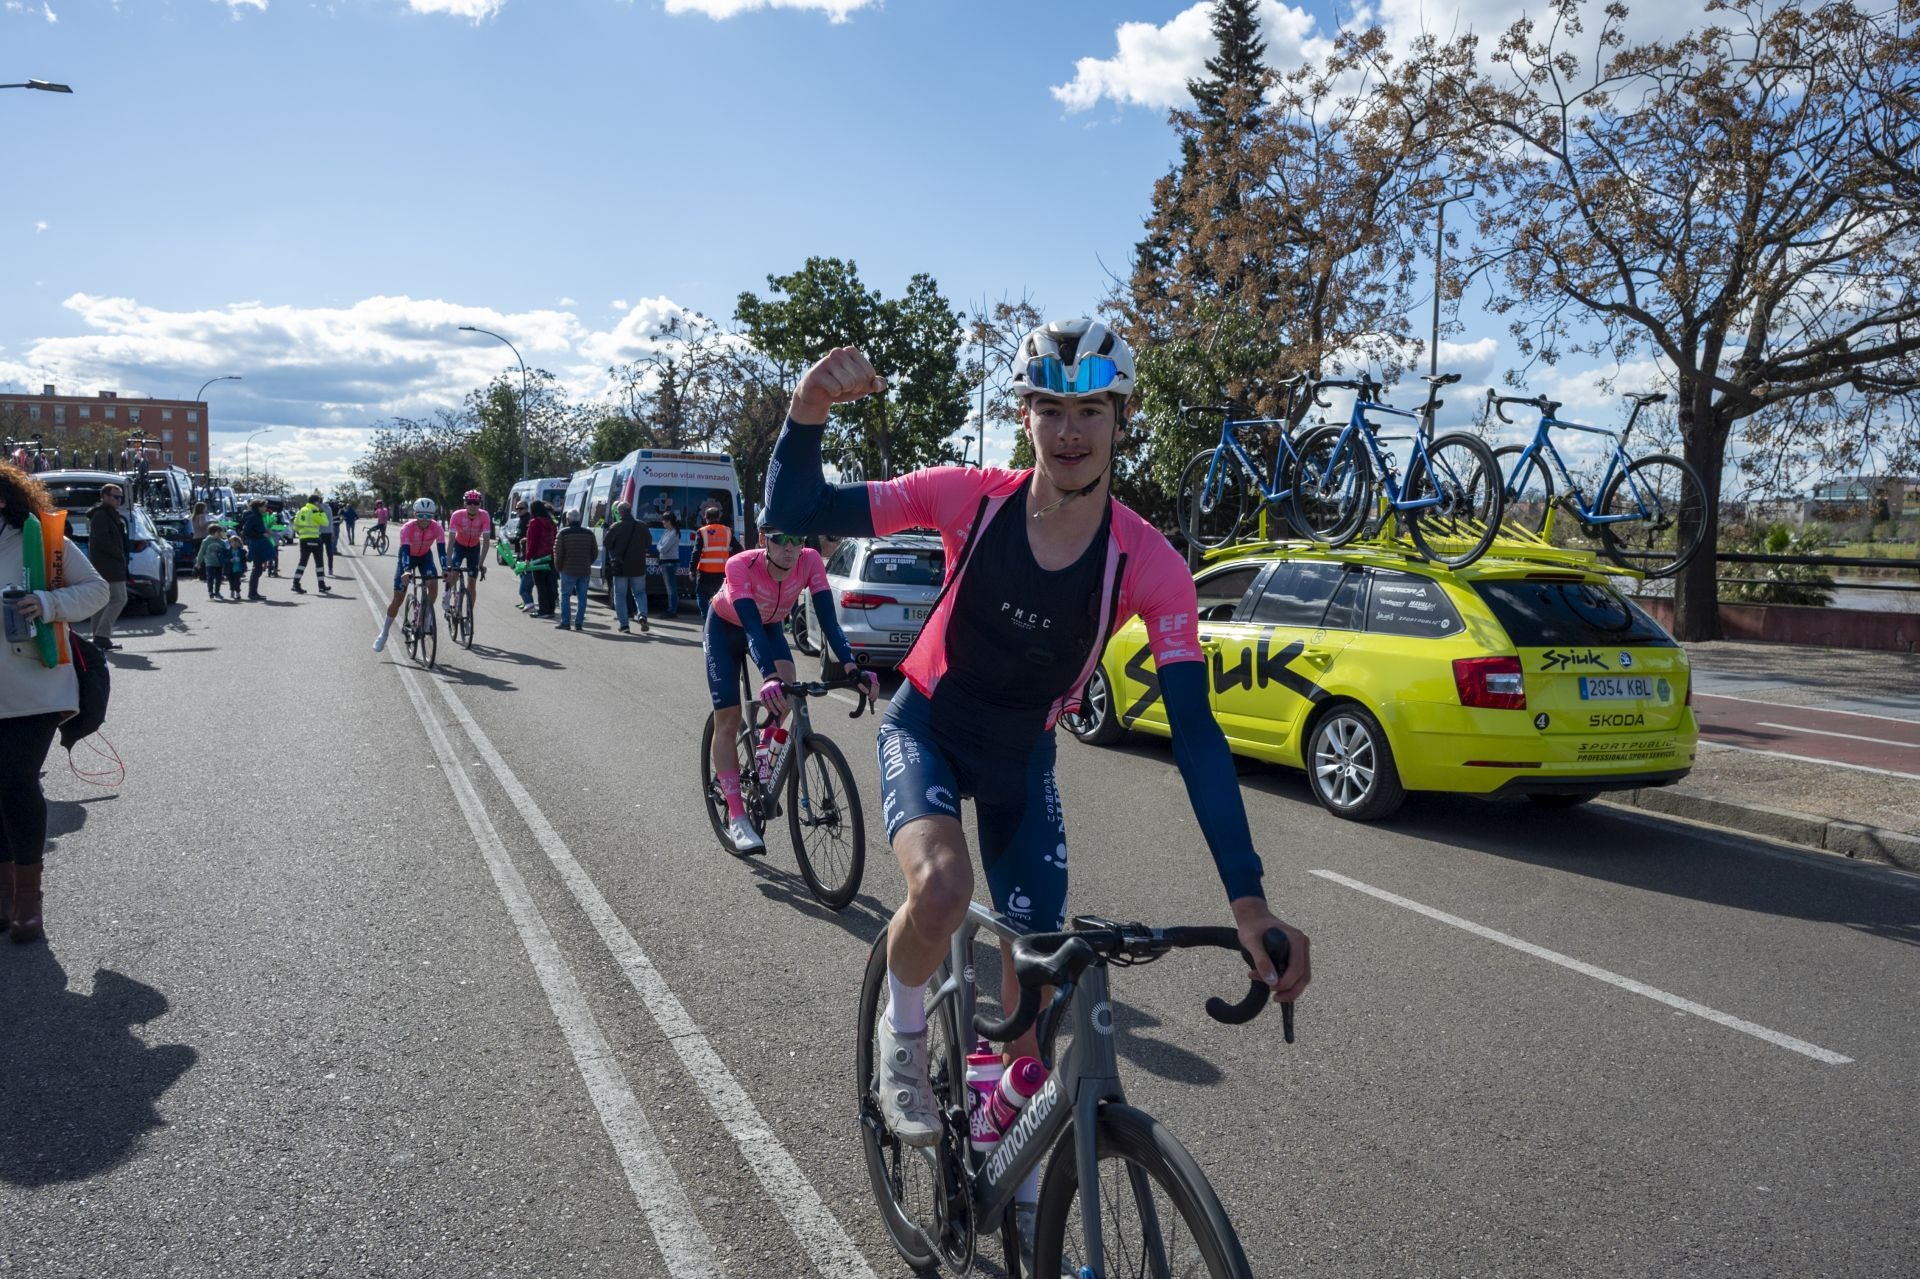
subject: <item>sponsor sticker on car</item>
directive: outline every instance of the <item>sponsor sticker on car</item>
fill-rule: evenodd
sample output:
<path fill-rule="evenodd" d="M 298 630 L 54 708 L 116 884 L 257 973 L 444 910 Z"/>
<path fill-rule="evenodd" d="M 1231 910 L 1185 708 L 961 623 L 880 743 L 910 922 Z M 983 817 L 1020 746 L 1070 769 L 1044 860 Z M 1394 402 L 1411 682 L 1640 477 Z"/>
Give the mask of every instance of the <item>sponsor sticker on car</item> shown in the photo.
<path fill-rule="evenodd" d="M 1609 701 L 1649 700 L 1655 697 L 1653 678 L 1641 676 L 1582 676 L 1580 680 L 1580 696 L 1582 700 Z"/>

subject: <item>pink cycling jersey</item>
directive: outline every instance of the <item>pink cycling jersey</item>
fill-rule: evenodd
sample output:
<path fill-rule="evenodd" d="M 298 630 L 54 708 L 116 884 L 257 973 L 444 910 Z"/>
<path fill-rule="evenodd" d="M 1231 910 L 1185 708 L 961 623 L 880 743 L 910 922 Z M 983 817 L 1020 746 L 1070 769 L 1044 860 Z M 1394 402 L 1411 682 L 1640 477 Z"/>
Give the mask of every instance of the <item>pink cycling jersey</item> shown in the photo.
<path fill-rule="evenodd" d="M 463 508 L 452 512 L 448 522 L 448 527 L 455 542 L 464 547 L 479 546 L 483 538 L 491 534 L 492 526 L 490 514 L 484 510 L 477 510 L 471 513 Z"/>
<path fill-rule="evenodd" d="M 399 544 L 416 558 L 427 556 L 435 544 L 442 545 L 444 557 L 445 532 L 438 520 L 431 520 L 423 527 L 416 519 L 402 524 L 398 536 Z"/>
<path fill-rule="evenodd" d="M 1031 472 L 995 468 L 941 467 L 918 471 L 893 480 L 868 482 L 867 490 L 874 532 L 882 536 L 918 526 L 940 530 L 949 576 L 941 599 L 899 671 L 929 698 L 949 666 L 945 630 L 960 594 L 958 576 L 968 570 L 961 557 L 980 525 L 1000 514 Z M 1183 558 L 1159 531 L 1117 500 L 1112 500 L 1111 533 L 1103 575 L 1100 616 L 1107 620 L 1107 636 L 1135 615 L 1145 623 L 1149 648 L 1158 666 L 1201 660 L 1195 584 Z M 1077 702 L 1101 655 L 1103 644 L 1096 644 L 1071 690 L 1050 708 L 1047 727 Z"/>
<path fill-rule="evenodd" d="M 723 586 L 711 599 L 710 607 L 718 611 L 722 618 L 736 625 L 741 624 L 734 600 L 750 599 L 756 604 L 763 624 L 773 626 L 783 621 L 803 594 L 829 589 L 822 559 L 815 549 L 803 547 L 793 568 L 777 583 L 766 565 L 766 550 L 756 549 L 735 554 L 726 561 Z"/>

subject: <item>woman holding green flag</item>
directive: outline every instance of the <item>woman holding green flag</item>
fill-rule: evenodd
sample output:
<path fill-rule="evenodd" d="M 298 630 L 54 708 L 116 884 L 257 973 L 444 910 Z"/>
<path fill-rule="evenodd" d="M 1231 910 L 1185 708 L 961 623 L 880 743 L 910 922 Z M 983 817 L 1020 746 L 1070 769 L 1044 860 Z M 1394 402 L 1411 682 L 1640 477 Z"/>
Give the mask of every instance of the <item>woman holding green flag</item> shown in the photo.
<path fill-rule="evenodd" d="M 109 587 L 64 533 L 65 514 L 55 510 L 45 488 L 19 468 L 0 461 L 0 585 L 6 588 L 0 611 L 5 640 L 0 643 L 0 842 L 0 918 L 17 944 L 41 937 L 41 875 L 48 811 L 39 776 L 59 723 L 79 710 L 79 687 L 67 646 L 66 625 L 90 616 L 106 604 Z"/>

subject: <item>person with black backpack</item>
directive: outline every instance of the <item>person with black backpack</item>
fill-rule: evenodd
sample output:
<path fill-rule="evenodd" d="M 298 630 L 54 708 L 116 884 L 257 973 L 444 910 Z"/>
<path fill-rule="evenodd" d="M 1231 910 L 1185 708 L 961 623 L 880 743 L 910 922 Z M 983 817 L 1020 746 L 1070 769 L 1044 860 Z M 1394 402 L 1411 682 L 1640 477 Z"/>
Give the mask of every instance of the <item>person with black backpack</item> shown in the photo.
<path fill-rule="evenodd" d="M 52 536 L 49 528 L 62 522 L 45 488 L 21 469 L 0 461 L 0 585 L 4 585 L 4 641 L 0 641 L 0 841 L 0 919 L 16 944 L 42 937 L 42 865 L 47 833 L 47 805 L 39 777 L 57 730 L 82 709 L 80 665 L 97 664 L 97 673 L 104 676 L 104 659 L 70 628 L 108 604 L 109 585 L 69 538 Z M 44 565 L 45 584 L 29 590 L 28 564 Z M 29 534 L 40 541 L 30 548 Z"/>

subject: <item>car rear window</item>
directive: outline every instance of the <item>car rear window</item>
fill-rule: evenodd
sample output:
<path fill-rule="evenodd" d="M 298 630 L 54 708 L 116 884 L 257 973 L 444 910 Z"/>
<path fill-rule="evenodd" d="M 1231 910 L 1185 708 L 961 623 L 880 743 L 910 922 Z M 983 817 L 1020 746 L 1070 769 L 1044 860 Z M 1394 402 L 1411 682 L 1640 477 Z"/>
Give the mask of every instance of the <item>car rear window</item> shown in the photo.
<path fill-rule="evenodd" d="M 1649 616 L 1605 582 L 1534 579 L 1482 579 L 1472 584 L 1518 648 L 1589 644 L 1664 647 L 1675 646 L 1671 637 Z"/>
<path fill-rule="evenodd" d="M 942 548 L 899 547 L 883 546 L 874 549 L 867 557 L 861 569 L 862 582 L 910 586 L 938 586 L 943 579 L 945 556 Z"/>
<path fill-rule="evenodd" d="M 68 510 L 88 510 L 99 502 L 99 494 L 106 481 L 93 480 L 59 482 L 48 482 L 45 486 L 55 507 Z"/>
<path fill-rule="evenodd" d="M 1438 638 L 1460 634 L 1464 628 L 1459 614 L 1439 583 L 1419 575 L 1385 570 L 1375 570 L 1366 611 L 1366 629 L 1371 633 Z"/>

